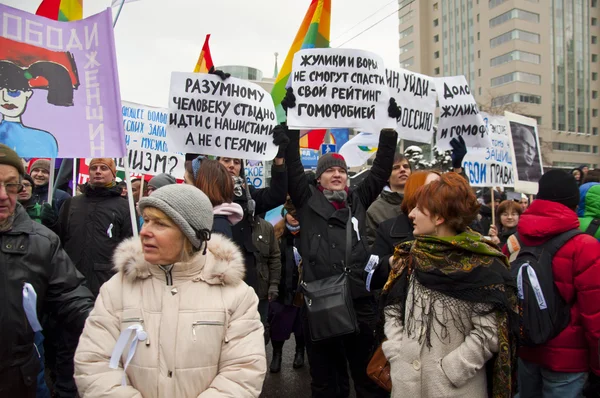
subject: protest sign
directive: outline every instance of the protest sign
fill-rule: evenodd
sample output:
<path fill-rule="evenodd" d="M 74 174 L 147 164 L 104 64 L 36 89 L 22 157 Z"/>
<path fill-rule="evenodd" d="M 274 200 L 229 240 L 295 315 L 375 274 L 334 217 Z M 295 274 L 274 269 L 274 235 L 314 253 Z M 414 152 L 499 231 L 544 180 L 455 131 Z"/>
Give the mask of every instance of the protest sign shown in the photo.
<path fill-rule="evenodd" d="M 246 178 L 247 184 L 251 185 L 258 189 L 259 188 L 265 188 L 265 169 L 264 162 L 260 161 L 258 162 L 254 162 L 246 160 L 245 164 L 244 175 Z"/>
<path fill-rule="evenodd" d="M 167 143 L 171 151 L 186 153 L 200 153 L 210 155 L 257 160 L 272 160 L 279 150 L 273 143 L 272 132 L 277 123 L 276 113 L 271 96 L 261 87 L 250 82 L 235 78 L 222 79 L 216 75 L 178 72 L 173 72 L 171 78 Z"/>
<path fill-rule="evenodd" d="M 435 86 L 440 107 L 440 112 L 438 126 L 438 133 L 436 139 L 436 147 L 440 150 L 451 150 L 450 142 L 454 137 L 462 136 L 468 148 L 486 148 L 491 145 L 491 141 L 478 107 L 464 76 L 434 78 Z"/>
<path fill-rule="evenodd" d="M 537 194 L 538 188 L 538 182 L 543 173 L 542 161 L 537 124 L 535 119 L 529 118 L 509 112 L 504 112 L 509 124 L 510 130 L 511 149 L 513 147 L 513 171 L 516 177 L 515 186 L 516 191 L 528 194 Z"/>
<path fill-rule="evenodd" d="M 371 52 L 347 49 L 308 49 L 297 52 L 294 57 L 291 83 L 296 99 L 296 106 L 288 111 L 288 125 L 295 129 L 318 128 L 356 128 L 377 133 L 384 128 L 395 128 L 395 121 L 388 116 L 389 92 L 386 83 L 385 69 L 381 57 Z"/>
<path fill-rule="evenodd" d="M 493 116 L 485 113 L 481 113 L 492 144 L 487 148 L 477 148 L 469 149 L 463 161 L 462 166 L 466 176 L 468 177 L 471 186 L 492 187 L 514 187 L 514 181 L 512 149 L 511 149 L 508 123 L 505 117 L 501 116 Z"/>
<path fill-rule="evenodd" d="M 0 110 L 0 142 L 14 149 L 22 157 L 119 157 L 125 155 L 125 145 L 120 106 L 120 97 L 111 14 L 110 9 L 85 19 L 71 22 L 60 22 L 27 13 L 4 5 L 0 5 L 0 90 L 11 92 L 8 96 L 3 95 Z"/>
<path fill-rule="evenodd" d="M 123 126 L 125 131 L 125 140 L 128 152 L 129 169 L 131 173 L 137 173 L 151 175 L 156 175 L 162 173 L 168 173 L 179 179 L 183 179 L 185 171 L 185 156 L 170 151 L 167 142 L 167 126 L 169 115 L 168 110 L 163 108 L 155 108 L 124 101 L 122 105 Z M 118 169 L 123 170 L 123 158 L 115 159 Z"/>
<path fill-rule="evenodd" d="M 433 136 L 433 131 L 437 98 L 433 81 L 431 77 L 402 69 L 398 71 L 387 69 L 386 74 L 387 84 L 390 90 L 390 96 L 394 98 L 402 114 L 397 119 L 397 124 L 396 129 L 400 138 L 425 143 L 431 144 Z"/>

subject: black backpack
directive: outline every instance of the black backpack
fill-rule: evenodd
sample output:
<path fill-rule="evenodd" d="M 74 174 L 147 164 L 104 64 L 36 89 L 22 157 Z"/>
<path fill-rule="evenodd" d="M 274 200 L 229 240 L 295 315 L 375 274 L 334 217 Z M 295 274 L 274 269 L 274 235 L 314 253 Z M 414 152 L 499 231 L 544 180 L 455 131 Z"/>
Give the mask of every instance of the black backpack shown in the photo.
<path fill-rule="evenodd" d="M 517 282 L 520 324 L 520 344 L 530 346 L 543 344 L 557 336 L 570 322 L 570 305 L 563 299 L 554 283 L 552 267 L 552 260 L 557 251 L 572 238 L 583 233 L 576 228 L 558 235 L 541 245 L 537 246 L 525 246 L 521 243 L 518 234 L 514 234 L 520 245 L 519 255 L 511 263 L 511 273 Z"/>

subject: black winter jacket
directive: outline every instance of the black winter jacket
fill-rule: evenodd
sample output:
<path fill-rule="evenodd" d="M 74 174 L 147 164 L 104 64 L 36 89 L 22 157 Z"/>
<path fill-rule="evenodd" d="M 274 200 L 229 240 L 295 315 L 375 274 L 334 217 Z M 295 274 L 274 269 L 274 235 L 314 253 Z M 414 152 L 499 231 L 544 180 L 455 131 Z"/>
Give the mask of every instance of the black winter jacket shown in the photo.
<path fill-rule="evenodd" d="M 23 377 L 32 377 L 34 382 L 38 365 L 37 354 L 34 355 L 34 334 L 25 314 L 22 294 L 24 283 L 31 283 L 37 294 L 37 315 L 40 320 L 46 314 L 51 313 L 69 332 L 77 335 L 81 333 L 86 319 L 94 304 L 94 297 L 86 286 L 84 277 L 77 270 L 61 246 L 58 237 L 47 228 L 31 219 L 21 205 L 17 204 L 13 228 L 9 231 L 0 234 L 0 304 L 0 372 L 11 366 L 20 366 Z"/>
<path fill-rule="evenodd" d="M 125 239 L 133 235 L 128 203 L 126 199 L 121 196 L 121 189 L 115 186 L 111 188 L 99 187 L 92 187 L 88 182 L 83 189 L 83 195 L 70 198 L 64 204 L 59 217 L 59 223 L 60 237 L 66 251 L 78 269 L 85 277 L 92 293 L 97 297 L 101 285 L 110 279 L 115 272 L 113 271 L 112 258 L 115 248 Z"/>
<path fill-rule="evenodd" d="M 300 233 L 294 235 L 286 228 L 280 239 L 281 265 L 281 278 L 279 286 L 279 295 L 277 301 L 285 305 L 292 305 L 298 287 L 299 271 L 294 254 L 294 247 L 299 250 L 301 241 L 300 238 Z"/>
<path fill-rule="evenodd" d="M 371 295 L 366 289 L 363 277 L 364 269 L 368 262 L 370 253 L 367 242 L 366 225 L 367 209 L 383 190 L 391 173 L 397 140 L 397 132 L 381 132 L 377 154 L 369 174 L 355 189 L 349 190 L 347 203 L 351 209 L 351 216 L 357 220 L 360 239 L 352 226 L 351 263 L 345 266 L 346 248 L 346 225 L 348 218 L 348 208 L 336 210 L 319 189 L 310 184 L 304 172 L 299 153 L 299 132 L 290 130 L 290 143 L 287 148 L 286 157 L 289 180 L 289 193 L 298 215 L 297 219 L 302 227 L 302 238 L 300 251 L 303 261 L 303 281 L 308 282 L 341 274 L 346 266 L 350 271 L 351 284 L 353 299 Z"/>
<path fill-rule="evenodd" d="M 391 218 L 379 224 L 376 234 L 375 244 L 372 247 L 372 254 L 379 256 L 379 264 L 372 277 L 370 286 L 371 290 L 375 290 L 383 288 L 389 276 L 389 258 L 394 255 L 395 246 L 403 242 L 409 241 L 414 239 L 413 232 L 414 228 L 412 223 L 408 216 L 402 213 L 396 217 Z"/>
<path fill-rule="evenodd" d="M 257 189 L 250 185 L 248 187 L 251 197 L 255 202 L 255 220 L 248 213 L 247 198 L 245 193 L 240 197 L 235 197 L 234 202 L 240 205 L 244 211 L 244 219 L 232 227 L 233 240 L 240 248 L 244 256 L 246 268 L 246 275 L 244 281 L 250 286 L 254 288 L 257 294 L 262 293 L 265 282 L 265 267 L 269 270 L 269 247 L 270 243 L 256 242 L 257 237 L 253 232 L 255 228 L 258 224 L 257 220 L 260 215 L 276 207 L 285 203 L 287 196 L 288 178 L 286 165 L 277 165 L 273 164 L 271 170 L 271 183 L 269 187 Z M 268 273 L 266 279 L 267 285 L 271 282 Z M 277 277 L 277 283 L 279 283 L 279 277 Z"/>
<path fill-rule="evenodd" d="M 34 186 L 32 191 L 32 195 L 31 199 L 32 201 L 41 205 L 48 202 L 48 198 L 49 184 L 42 186 Z M 71 197 L 68 193 L 59 189 L 54 190 L 52 205 L 58 215 L 65 201 Z"/>

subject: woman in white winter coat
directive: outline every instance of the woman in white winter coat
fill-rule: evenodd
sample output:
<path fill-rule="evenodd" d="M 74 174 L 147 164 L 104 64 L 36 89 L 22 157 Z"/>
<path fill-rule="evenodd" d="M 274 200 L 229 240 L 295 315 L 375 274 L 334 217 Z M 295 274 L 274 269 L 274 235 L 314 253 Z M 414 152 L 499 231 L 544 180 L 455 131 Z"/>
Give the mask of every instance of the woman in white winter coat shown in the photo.
<path fill-rule="evenodd" d="M 456 173 L 442 174 L 440 179 L 420 188 L 417 194 L 417 206 L 408 215 L 414 224 L 414 240 L 396 246 L 392 270 L 382 294 L 385 341 L 381 346 L 390 364 L 392 383 L 392 397 L 510 397 L 514 371 L 516 311 L 516 285 L 509 272 L 507 259 L 492 243 L 468 228 L 477 215 L 479 206 L 476 198 L 465 179 Z"/>
<path fill-rule="evenodd" d="M 259 397 L 266 370 L 263 328 L 257 310 L 258 299 L 254 291 L 243 282 L 245 270 L 242 256 L 238 248 L 228 239 L 218 234 L 210 235 L 213 219 L 212 206 L 208 198 L 196 187 L 184 185 L 169 185 L 155 191 L 152 196 L 143 198 L 139 204 L 145 221 L 139 237 L 123 242 L 116 251 L 114 258 L 117 274 L 102 287 L 94 308 L 87 321 L 75 355 L 75 378 L 81 397 L 129 397 L 160 398 Z"/>

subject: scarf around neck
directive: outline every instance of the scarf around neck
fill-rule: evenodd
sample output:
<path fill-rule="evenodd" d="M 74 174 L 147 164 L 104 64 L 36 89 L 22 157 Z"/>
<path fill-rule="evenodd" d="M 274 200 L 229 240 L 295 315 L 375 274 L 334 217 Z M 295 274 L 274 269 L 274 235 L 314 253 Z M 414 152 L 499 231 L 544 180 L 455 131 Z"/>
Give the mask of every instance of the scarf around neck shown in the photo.
<path fill-rule="evenodd" d="M 328 201 L 338 210 L 346 207 L 346 201 L 348 197 L 348 188 L 345 186 L 344 190 L 334 191 L 326 189 L 319 184 L 318 188 L 323 194 Z"/>
<path fill-rule="evenodd" d="M 428 307 L 423 309 L 421 321 L 427 326 L 425 337 L 430 348 L 432 327 L 436 323 L 442 330 L 441 337 L 447 325 L 454 325 L 465 336 L 473 332 L 459 320 L 465 312 L 483 316 L 495 314 L 498 327 L 499 352 L 493 364 L 492 397 L 508 397 L 516 382 L 515 374 L 516 366 L 516 337 L 518 330 L 518 322 L 516 285 L 509 271 L 508 259 L 490 243 L 477 233 L 468 230 L 458 235 L 451 237 L 417 236 L 415 241 L 402 243 L 396 247 L 394 254 L 394 262 L 401 262 L 401 266 L 391 271 L 383 292 L 386 301 L 392 305 L 391 314 L 402 322 L 410 336 L 415 303 L 420 300 L 413 297 L 413 309 L 406 306 L 411 275 L 417 283 L 412 292 L 413 296 L 420 294 L 417 286 L 421 285 L 432 292 Z M 440 317 L 435 310 L 436 301 L 442 304 L 444 314 Z M 437 319 L 447 317 L 451 319 Z"/>

